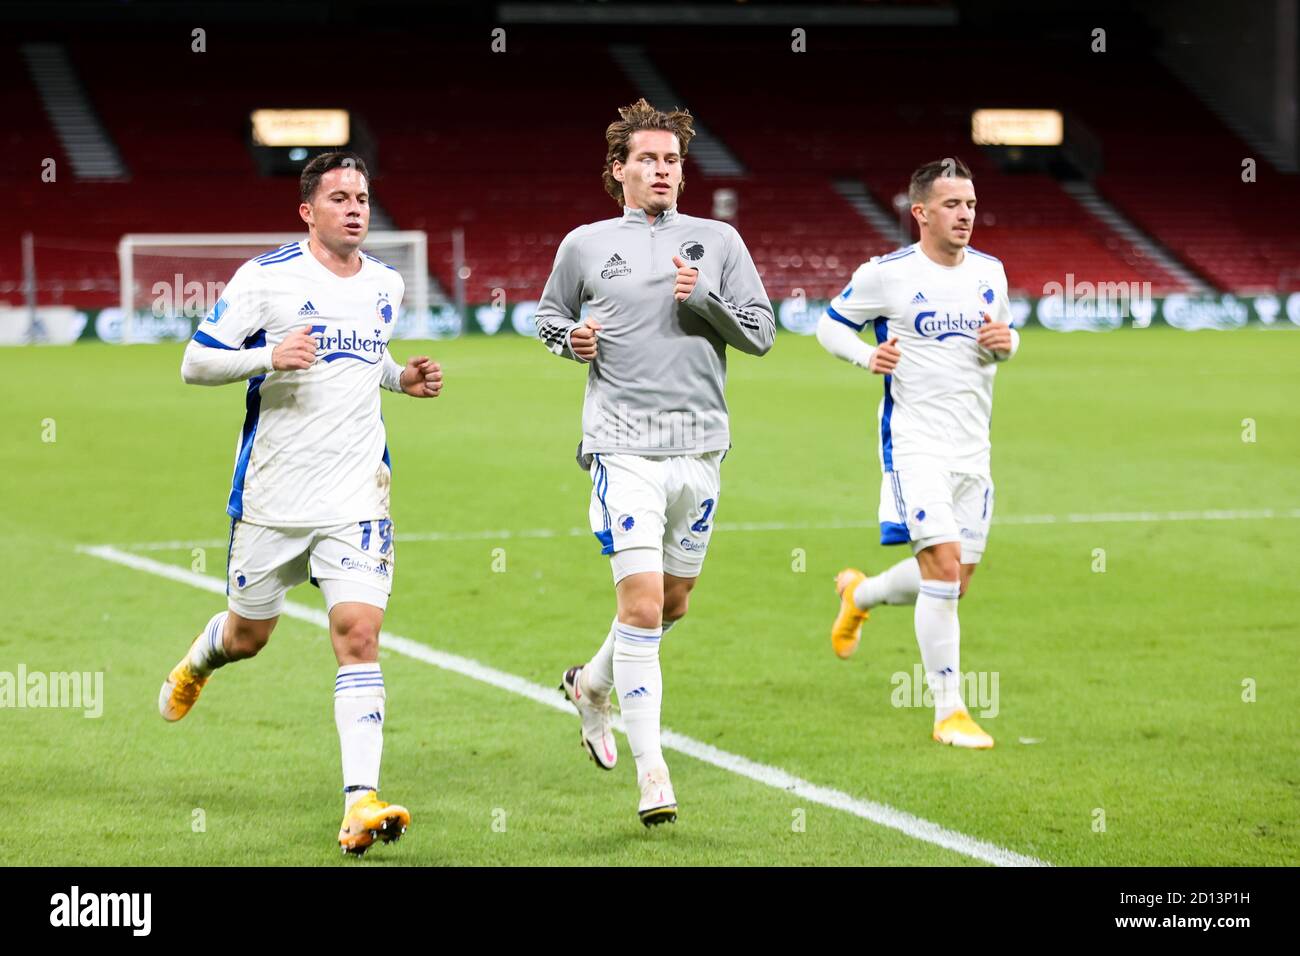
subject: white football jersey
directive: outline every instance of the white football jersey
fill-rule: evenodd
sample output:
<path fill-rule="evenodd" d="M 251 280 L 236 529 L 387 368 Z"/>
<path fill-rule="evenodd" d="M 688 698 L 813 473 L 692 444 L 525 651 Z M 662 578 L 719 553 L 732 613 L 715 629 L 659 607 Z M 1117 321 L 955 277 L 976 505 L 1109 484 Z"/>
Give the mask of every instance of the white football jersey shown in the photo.
<path fill-rule="evenodd" d="M 884 472 L 922 467 L 972 474 L 989 473 L 989 432 L 996 361 L 992 353 L 978 345 L 975 337 L 986 313 L 992 320 L 1011 323 L 1006 276 L 1000 260 L 967 247 L 961 263 L 951 268 L 930 260 L 917 243 L 863 264 L 855 272 L 848 287 L 829 304 L 828 315 L 860 332 L 871 324 L 877 344 L 897 336 L 901 356 L 893 374 L 884 376 L 884 395 L 878 410 L 880 458 Z"/>
<path fill-rule="evenodd" d="M 389 517 L 390 465 L 380 399 L 382 361 L 404 293 L 404 281 L 398 271 L 363 253 L 361 270 L 347 278 L 335 275 L 316 259 L 304 238 L 248 261 L 239 268 L 210 314 L 201 323 L 193 338 L 204 346 L 231 349 L 279 344 L 294 329 L 310 327 L 316 341 L 316 361 L 308 370 L 271 371 L 248 380 L 245 421 L 238 441 L 228 514 L 249 523 L 277 527 L 321 527 Z"/>

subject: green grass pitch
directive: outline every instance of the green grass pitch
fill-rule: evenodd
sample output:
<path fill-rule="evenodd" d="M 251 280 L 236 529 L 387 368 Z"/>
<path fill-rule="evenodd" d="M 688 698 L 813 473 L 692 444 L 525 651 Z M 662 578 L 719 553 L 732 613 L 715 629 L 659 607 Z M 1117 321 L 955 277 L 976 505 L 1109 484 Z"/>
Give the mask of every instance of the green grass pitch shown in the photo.
<path fill-rule="evenodd" d="M 910 608 L 875 611 L 856 657 L 841 663 L 829 651 L 833 573 L 851 563 L 873 572 L 906 553 L 877 545 L 874 418 L 881 380 L 829 358 L 812 340 L 785 335 L 762 361 L 731 353 L 733 449 L 724 466 L 717 532 L 688 618 L 664 641 L 665 726 L 702 742 L 1053 865 L 1294 865 L 1300 861 L 1300 682 L 1295 554 L 1300 550 L 1300 331 L 1182 332 L 1161 328 L 1090 335 L 1027 330 L 1020 355 L 999 372 L 992 432 L 997 509 L 987 556 L 962 604 L 962 669 L 998 675 L 998 715 L 981 720 L 998 741 L 992 752 L 959 752 L 930 742 L 930 709 L 894 706 L 892 677 L 918 661 Z M 0 349 L 4 478 L 1 672 L 103 671 L 103 716 L 91 720 L 75 709 L 0 708 L 0 775 L 11 793 L 0 845 L 4 864 L 190 865 L 979 864 L 973 858 L 669 751 L 681 820 L 647 833 L 637 821 L 631 755 L 605 775 L 579 751 L 576 717 L 394 652 L 382 657 L 388 691 L 383 793 L 413 810 L 408 837 L 357 862 L 340 858 L 335 839 L 342 804 L 332 704 L 333 656 L 320 627 L 285 617 L 262 656 L 218 672 L 191 716 L 171 727 L 156 712 L 158 684 L 222 599 L 192 586 L 107 562 L 76 546 L 198 540 L 205 545 L 137 553 L 219 578 L 224 571 L 225 503 L 244 390 L 185 387 L 178 378 L 181 345 Z M 447 392 L 433 403 L 385 394 L 399 551 L 387 629 L 549 687 L 600 643 L 614 610 L 608 569 L 585 525 L 590 480 L 574 464 L 584 372 L 526 340 L 476 338 L 436 343 L 394 342 L 397 358 L 427 349 L 444 363 Z M 1274 517 L 1124 519 L 1124 514 L 1214 511 L 1276 512 Z M 550 538 L 471 533 L 553 528 Z M 290 599 L 320 608 L 319 592 L 304 585 Z M 39 803 L 39 834 L 19 818 Z M 402 540 L 438 531 L 453 540 Z"/>

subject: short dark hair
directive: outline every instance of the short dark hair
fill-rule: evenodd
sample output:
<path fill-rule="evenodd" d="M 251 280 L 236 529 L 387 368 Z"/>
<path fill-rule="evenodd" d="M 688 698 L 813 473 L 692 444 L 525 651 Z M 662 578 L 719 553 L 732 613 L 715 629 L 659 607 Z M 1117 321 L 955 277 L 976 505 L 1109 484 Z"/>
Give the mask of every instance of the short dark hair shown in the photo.
<path fill-rule="evenodd" d="M 908 197 L 911 203 L 923 203 L 928 199 L 934 181 L 940 177 L 974 180 L 971 171 L 960 158 L 949 157 L 924 164 L 913 173 L 909 182 Z"/>
<path fill-rule="evenodd" d="M 326 172 L 339 168 L 356 168 L 365 178 L 369 189 L 370 177 L 365 161 L 357 154 L 349 151 L 333 151 L 320 154 L 312 158 L 303 168 L 300 180 L 300 197 L 302 202 L 310 203 L 319 187 L 321 179 Z"/>

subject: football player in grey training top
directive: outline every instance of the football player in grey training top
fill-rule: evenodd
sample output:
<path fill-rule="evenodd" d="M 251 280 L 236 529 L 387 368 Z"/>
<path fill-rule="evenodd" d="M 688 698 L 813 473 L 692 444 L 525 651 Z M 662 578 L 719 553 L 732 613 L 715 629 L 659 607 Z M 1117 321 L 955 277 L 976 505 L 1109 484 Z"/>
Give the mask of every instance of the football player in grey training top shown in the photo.
<path fill-rule="evenodd" d="M 683 162 L 694 131 L 688 111 L 657 111 L 643 99 L 619 111 L 620 120 L 608 126 L 604 180 L 607 191 L 623 209 L 622 217 L 579 227 L 564 237 L 535 316 L 540 339 L 553 353 L 589 365 L 579 459 L 592 472 L 591 527 L 610 563 L 617 593 L 617 614 L 603 643 L 589 663 L 567 669 L 560 685 L 581 716 L 581 742 L 599 767 L 612 770 L 618 757 L 610 723 L 610 691 L 616 690 L 640 785 L 639 817 L 646 826 L 676 820 L 677 806 L 659 741 L 662 683 L 659 659 L 660 637 L 684 616 L 707 549 L 719 501 L 719 468 L 730 443 L 725 388 L 727 345 L 758 356 L 772 348 L 775 331 L 773 312 L 750 254 L 735 229 L 726 223 L 679 214 L 675 205 L 683 184 Z"/>

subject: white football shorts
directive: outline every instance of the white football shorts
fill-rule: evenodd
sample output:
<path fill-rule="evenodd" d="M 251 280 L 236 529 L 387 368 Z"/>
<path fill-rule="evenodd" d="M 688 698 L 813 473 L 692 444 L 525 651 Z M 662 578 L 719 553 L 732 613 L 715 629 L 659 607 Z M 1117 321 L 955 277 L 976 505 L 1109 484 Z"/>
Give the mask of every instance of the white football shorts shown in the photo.
<path fill-rule="evenodd" d="M 955 473 L 934 469 L 917 468 L 888 471 L 883 474 L 879 512 L 881 544 L 910 543 L 914 554 L 935 544 L 958 541 L 961 545 L 961 564 L 978 564 L 985 549 L 994 503 L 994 485 L 989 475 Z"/>
<path fill-rule="evenodd" d="M 338 603 L 353 601 L 385 608 L 391 590 L 395 556 L 392 523 L 390 519 L 377 519 L 319 529 L 266 527 L 239 520 L 232 521 L 227 567 L 228 608 L 246 619 L 264 620 L 280 615 L 287 590 L 309 580 L 321 589 L 328 610 Z"/>
<path fill-rule="evenodd" d="M 686 578 L 699 576 L 713 530 L 720 489 L 720 467 L 725 451 L 700 454 L 653 458 L 621 453 L 595 454 L 591 470 L 593 486 L 589 511 L 591 529 L 602 546 L 602 554 L 614 556 L 611 564 L 616 583 L 627 574 L 654 570 Z M 633 549 L 641 549 L 624 561 L 618 556 Z"/>

